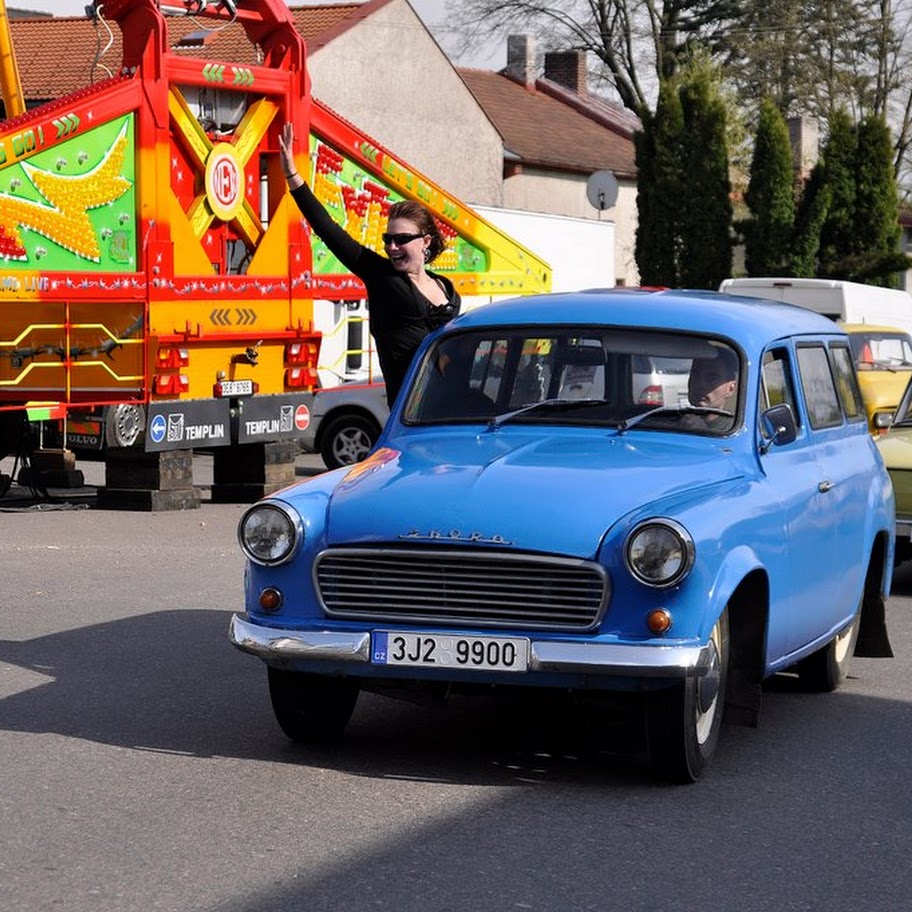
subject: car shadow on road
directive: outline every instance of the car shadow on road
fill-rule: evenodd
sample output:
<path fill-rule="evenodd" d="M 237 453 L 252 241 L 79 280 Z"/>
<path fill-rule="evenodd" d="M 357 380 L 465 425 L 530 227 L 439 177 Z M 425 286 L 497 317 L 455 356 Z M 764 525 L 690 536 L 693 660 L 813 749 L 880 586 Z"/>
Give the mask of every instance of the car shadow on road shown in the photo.
<path fill-rule="evenodd" d="M 376 906 L 410 912 L 433 909 L 660 910 L 667 912 L 731 907 L 733 895 L 739 909 L 825 909 L 829 912 L 894 908 L 903 895 L 912 795 L 905 787 L 905 757 L 912 744 L 909 704 L 850 691 L 823 695 L 799 694 L 774 688 L 767 693 L 761 729 L 726 728 L 713 765 L 702 784 L 687 788 L 668 788 L 649 780 L 638 767 L 601 759 L 597 752 L 554 756 L 532 755 L 520 750 L 503 757 L 497 751 L 515 735 L 515 728 L 486 750 L 476 717 L 450 717 L 448 724 L 419 711 L 356 719 L 346 749 L 320 755 L 320 764 L 376 779 L 409 778 L 433 784 L 469 780 L 467 760 L 514 763 L 517 772 L 487 781 L 517 787 L 493 789 L 480 802 L 454 803 L 449 814 L 393 813 L 384 834 L 325 865 L 302 864 L 253 892 L 212 906 L 211 912 L 286 912 L 292 908 L 323 912 Z M 877 660 L 861 660 L 857 673 L 867 682 L 877 674 Z M 486 738 L 496 717 L 480 717 Z M 361 826 L 364 815 L 354 806 L 352 827 Z M 420 803 L 422 791 L 415 788 L 409 799 Z"/>
<path fill-rule="evenodd" d="M 362 694 L 345 738 L 339 745 L 308 750 L 288 742 L 273 719 L 263 663 L 235 650 L 227 640 L 228 612 L 189 609 L 152 613 L 22 641 L 0 641 L 0 683 L 0 730 L 55 734 L 128 748 L 209 757 L 217 756 L 336 767 L 358 775 L 502 784 L 551 778 L 604 776 L 607 768 L 620 777 L 649 778 L 642 761 L 641 716 L 632 703 L 579 702 L 540 690 L 458 697 L 439 706 L 418 705 L 368 693 Z"/>
<path fill-rule="evenodd" d="M 498 785 L 549 782 L 646 782 L 651 780 L 645 757 L 642 708 L 636 697 L 593 697 L 583 700 L 560 694 L 530 689 L 456 697 L 441 705 L 420 705 L 363 693 L 342 743 L 317 749 L 299 747 L 286 739 L 273 719 L 262 662 L 237 652 L 227 641 L 228 612 L 189 609 L 157 612 L 48 635 L 28 641 L 0 641 L 0 684 L 0 730 L 55 734 L 138 750 L 157 751 L 200 757 L 227 757 L 333 768 L 359 776 Z M 753 731 L 725 725 L 720 748 L 721 755 L 753 735 Z M 771 689 L 787 694 L 792 688 L 782 684 Z"/>
<path fill-rule="evenodd" d="M 261 669 L 236 652 L 227 641 L 228 613 L 208 610 L 181 610 L 157 612 L 57 633 L 26 641 L 0 640 L 0 661 L 29 672 L 27 686 L 0 701 L 0 728 L 13 731 L 48 732 L 131 748 L 169 751 L 204 756 L 231 755 L 258 756 L 257 733 L 264 734 L 268 700 L 258 702 L 255 694 L 265 690 Z"/>

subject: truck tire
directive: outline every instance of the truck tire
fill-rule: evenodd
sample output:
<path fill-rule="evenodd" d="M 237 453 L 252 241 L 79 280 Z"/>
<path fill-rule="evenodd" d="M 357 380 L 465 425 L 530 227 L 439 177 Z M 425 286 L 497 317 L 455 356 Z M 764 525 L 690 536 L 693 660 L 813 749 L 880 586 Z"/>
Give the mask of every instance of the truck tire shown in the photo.
<path fill-rule="evenodd" d="M 117 405 L 105 408 L 104 415 L 104 425 L 105 443 L 106 447 L 121 448 L 133 446 L 140 438 L 145 428 L 145 411 L 143 406 L 131 403 L 122 403 Z"/>
<path fill-rule="evenodd" d="M 379 437 L 381 429 L 374 420 L 362 414 L 348 412 L 332 417 L 321 433 L 320 452 L 325 465 L 329 470 L 343 466 L 356 464 L 365 458 L 373 447 Z"/>

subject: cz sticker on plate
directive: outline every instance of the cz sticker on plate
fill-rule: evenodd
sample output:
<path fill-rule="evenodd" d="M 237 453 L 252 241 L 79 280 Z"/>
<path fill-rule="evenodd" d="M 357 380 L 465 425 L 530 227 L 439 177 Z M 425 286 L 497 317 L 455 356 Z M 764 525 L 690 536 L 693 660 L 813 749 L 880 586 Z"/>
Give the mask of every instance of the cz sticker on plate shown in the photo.
<path fill-rule="evenodd" d="M 373 664 L 406 666 L 430 668 L 452 668 L 472 670 L 488 670 L 512 672 L 526 672 L 528 667 L 529 640 L 524 638 L 509 638 L 478 636 L 441 635 L 434 633 L 376 631 L 372 635 L 371 660 Z"/>

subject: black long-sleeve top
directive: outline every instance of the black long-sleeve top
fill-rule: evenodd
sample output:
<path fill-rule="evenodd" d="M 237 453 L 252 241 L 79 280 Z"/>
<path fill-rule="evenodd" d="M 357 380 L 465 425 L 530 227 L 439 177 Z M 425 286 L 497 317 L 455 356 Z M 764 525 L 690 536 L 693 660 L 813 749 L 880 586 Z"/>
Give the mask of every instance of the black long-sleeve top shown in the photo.
<path fill-rule="evenodd" d="M 390 404 L 395 400 L 417 348 L 426 335 L 457 315 L 462 301 L 451 281 L 442 275 L 428 271 L 430 275 L 441 284 L 447 294 L 447 304 L 434 305 L 418 290 L 406 273 L 396 270 L 389 260 L 354 239 L 334 220 L 305 183 L 290 192 L 312 229 L 346 268 L 364 283 L 367 295 L 371 334 L 374 338 Z"/>

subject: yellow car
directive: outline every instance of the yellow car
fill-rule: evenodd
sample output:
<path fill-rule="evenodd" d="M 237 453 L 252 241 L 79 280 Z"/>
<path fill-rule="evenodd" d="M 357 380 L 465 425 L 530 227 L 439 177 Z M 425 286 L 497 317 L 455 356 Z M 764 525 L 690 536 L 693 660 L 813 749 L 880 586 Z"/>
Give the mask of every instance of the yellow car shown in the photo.
<path fill-rule="evenodd" d="M 909 382 L 903 395 L 888 432 L 875 440 L 891 479 L 894 492 L 896 516 L 896 564 L 912 557 L 912 381 Z"/>
<path fill-rule="evenodd" d="M 897 328 L 864 324 L 841 324 L 849 337 L 871 433 L 882 434 L 888 429 L 912 374 L 912 337 L 906 332 Z"/>

